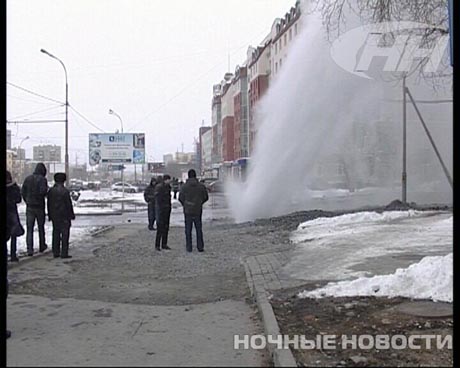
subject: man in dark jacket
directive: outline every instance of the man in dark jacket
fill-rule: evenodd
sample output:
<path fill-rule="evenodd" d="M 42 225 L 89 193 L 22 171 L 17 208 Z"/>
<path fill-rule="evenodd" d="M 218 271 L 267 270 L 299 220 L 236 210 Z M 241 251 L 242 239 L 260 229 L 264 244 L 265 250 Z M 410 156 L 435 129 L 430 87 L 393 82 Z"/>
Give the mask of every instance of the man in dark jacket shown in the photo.
<path fill-rule="evenodd" d="M 144 199 L 148 204 L 148 229 L 151 230 L 155 230 L 154 225 L 156 217 L 155 202 L 155 187 L 157 183 L 156 177 L 152 177 L 150 183 L 146 188 L 144 191 Z"/>
<path fill-rule="evenodd" d="M 162 249 L 171 249 L 167 244 L 168 238 L 169 226 L 171 210 L 171 185 L 170 187 L 171 177 L 168 175 L 164 175 L 162 179 L 155 187 L 155 194 L 157 215 L 156 219 L 157 223 L 157 230 L 155 246 L 156 250 L 160 251 Z"/>
<path fill-rule="evenodd" d="M 45 240 L 45 231 L 44 227 L 45 221 L 45 197 L 48 191 L 48 185 L 46 177 L 47 170 L 43 163 L 38 163 L 33 174 L 28 176 L 24 181 L 21 191 L 22 196 L 26 204 L 26 216 L 27 234 L 26 238 L 27 244 L 27 252 L 28 256 L 33 256 L 34 251 L 33 242 L 33 235 L 35 220 L 37 220 L 39 235 L 39 251 L 44 252 L 47 248 Z"/>
<path fill-rule="evenodd" d="M 56 173 L 54 176 L 55 185 L 49 190 L 48 197 L 48 213 L 49 219 L 53 224 L 53 229 L 52 248 L 54 258 L 60 257 L 63 258 L 69 258 L 73 257 L 68 254 L 71 220 L 75 220 L 75 216 L 69 190 L 63 186 L 66 180 L 66 173 Z M 62 240 L 62 250 L 61 247 L 61 238 Z"/>
<path fill-rule="evenodd" d="M 192 228 L 194 223 L 197 236 L 197 248 L 199 252 L 204 252 L 204 245 L 202 229 L 202 205 L 209 199 L 207 190 L 204 184 L 200 183 L 197 179 L 195 170 L 192 169 L 188 171 L 188 179 L 184 185 L 183 185 L 179 195 L 179 202 L 183 205 L 185 221 L 186 249 L 188 252 L 192 252 Z"/>
<path fill-rule="evenodd" d="M 20 229 L 23 235 L 23 229 L 21 225 L 17 208 L 17 204 L 21 202 L 21 191 L 19 187 L 13 179 L 10 172 L 6 170 L 7 189 L 6 193 L 7 201 L 7 220 L 11 234 L 10 243 L 10 258 L 11 262 L 18 262 L 19 260 L 17 256 L 17 242 L 18 230 Z"/>

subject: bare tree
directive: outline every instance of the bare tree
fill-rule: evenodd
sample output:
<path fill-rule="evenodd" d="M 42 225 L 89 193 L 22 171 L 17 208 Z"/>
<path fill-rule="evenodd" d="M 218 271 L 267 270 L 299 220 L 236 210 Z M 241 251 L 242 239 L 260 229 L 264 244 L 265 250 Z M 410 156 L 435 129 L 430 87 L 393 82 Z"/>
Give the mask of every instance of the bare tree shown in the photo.
<path fill-rule="evenodd" d="M 340 36 L 345 30 L 347 21 L 347 16 L 351 14 L 356 16 L 361 20 L 363 24 L 384 22 L 391 21 L 406 21 L 417 22 L 430 25 L 430 28 L 419 29 L 411 31 L 414 34 L 423 36 L 425 47 L 429 44 L 449 32 L 448 9 L 448 0 L 311 0 L 312 9 L 321 13 L 324 25 L 327 31 L 327 35 L 329 39 Z M 452 70 L 449 64 L 446 60 L 443 61 L 437 73 L 432 73 L 429 75 L 423 74 L 423 67 L 428 60 L 422 58 L 407 74 L 407 76 L 418 72 L 417 79 L 429 79 L 434 88 L 441 86 L 443 78 L 452 75 Z M 390 76 L 390 79 L 399 80 L 402 76 L 402 74 Z"/>

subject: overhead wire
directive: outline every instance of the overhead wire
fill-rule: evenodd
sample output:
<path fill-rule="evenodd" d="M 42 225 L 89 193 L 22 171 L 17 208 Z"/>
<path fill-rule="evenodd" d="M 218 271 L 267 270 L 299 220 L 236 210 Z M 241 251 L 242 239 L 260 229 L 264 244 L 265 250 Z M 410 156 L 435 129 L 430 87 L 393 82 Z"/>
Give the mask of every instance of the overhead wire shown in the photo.
<path fill-rule="evenodd" d="M 10 82 L 7 82 L 7 84 L 19 89 L 36 96 L 49 100 L 62 105 L 62 104 L 65 105 L 65 103 L 51 98 L 45 96 L 32 91 L 23 87 L 22 87 Z"/>

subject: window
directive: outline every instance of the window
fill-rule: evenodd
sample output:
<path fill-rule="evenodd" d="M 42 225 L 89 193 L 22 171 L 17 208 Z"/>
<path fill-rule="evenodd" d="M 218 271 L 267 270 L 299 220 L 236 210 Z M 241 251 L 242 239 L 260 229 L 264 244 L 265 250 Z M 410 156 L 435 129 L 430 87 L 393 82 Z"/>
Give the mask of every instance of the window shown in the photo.
<path fill-rule="evenodd" d="M 280 37 L 279 44 L 279 49 L 281 52 L 282 46 L 282 40 Z"/>
<path fill-rule="evenodd" d="M 292 28 L 290 28 L 289 31 L 289 41 L 293 40 L 292 39 Z"/>
<path fill-rule="evenodd" d="M 282 57 L 280 60 L 280 64 L 279 65 L 281 69 L 282 63 Z"/>
<path fill-rule="evenodd" d="M 279 44 L 275 43 L 275 54 L 277 54 L 278 50 L 278 45 Z"/>
<path fill-rule="evenodd" d="M 275 74 L 277 72 L 278 68 L 278 64 L 276 61 L 275 66 Z"/>
<path fill-rule="evenodd" d="M 297 35 L 298 31 L 297 22 L 295 25 L 295 35 Z"/>
<path fill-rule="evenodd" d="M 285 34 L 284 37 L 284 46 L 288 45 L 287 44 L 287 34 Z"/>

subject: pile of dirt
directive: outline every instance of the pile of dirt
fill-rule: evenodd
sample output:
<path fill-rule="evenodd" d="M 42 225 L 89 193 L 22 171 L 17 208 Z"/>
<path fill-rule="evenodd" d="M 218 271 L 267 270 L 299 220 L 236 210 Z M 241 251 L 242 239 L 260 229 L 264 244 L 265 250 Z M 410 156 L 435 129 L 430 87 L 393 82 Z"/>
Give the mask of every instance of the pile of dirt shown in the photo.
<path fill-rule="evenodd" d="M 453 334 L 453 320 L 451 316 L 443 317 L 423 317 L 402 312 L 400 306 L 411 300 L 404 298 L 348 297 L 313 299 L 301 299 L 295 296 L 297 292 L 288 295 L 284 292 L 273 296 L 271 302 L 277 319 L 280 326 L 281 334 L 305 336 L 309 340 L 316 340 L 318 335 L 335 335 L 335 349 L 293 349 L 291 344 L 291 349 L 299 366 L 453 366 L 453 350 L 446 346 L 439 348 L 436 343 L 436 339 L 432 340 L 432 345 L 430 349 L 426 348 L 425 340 L 413 340 L 422 349 L 397 348 L 379 349 L 375 347 L 368 349 L 359 348 L 353 349 L 351 344 L 343 346 L 342 341 L 343 336 L 351 340 L 355 336 L 371 335 L 375 340 L 375 335 L 386 335 L 390 338 L 397 335 L 404 335 L 407 339 L 412 335 L 437 335 L 441 341 L 445 341 L 446 337 Z M 365 346 L 369 346 L 369 340 L 364 339 Z"/>

